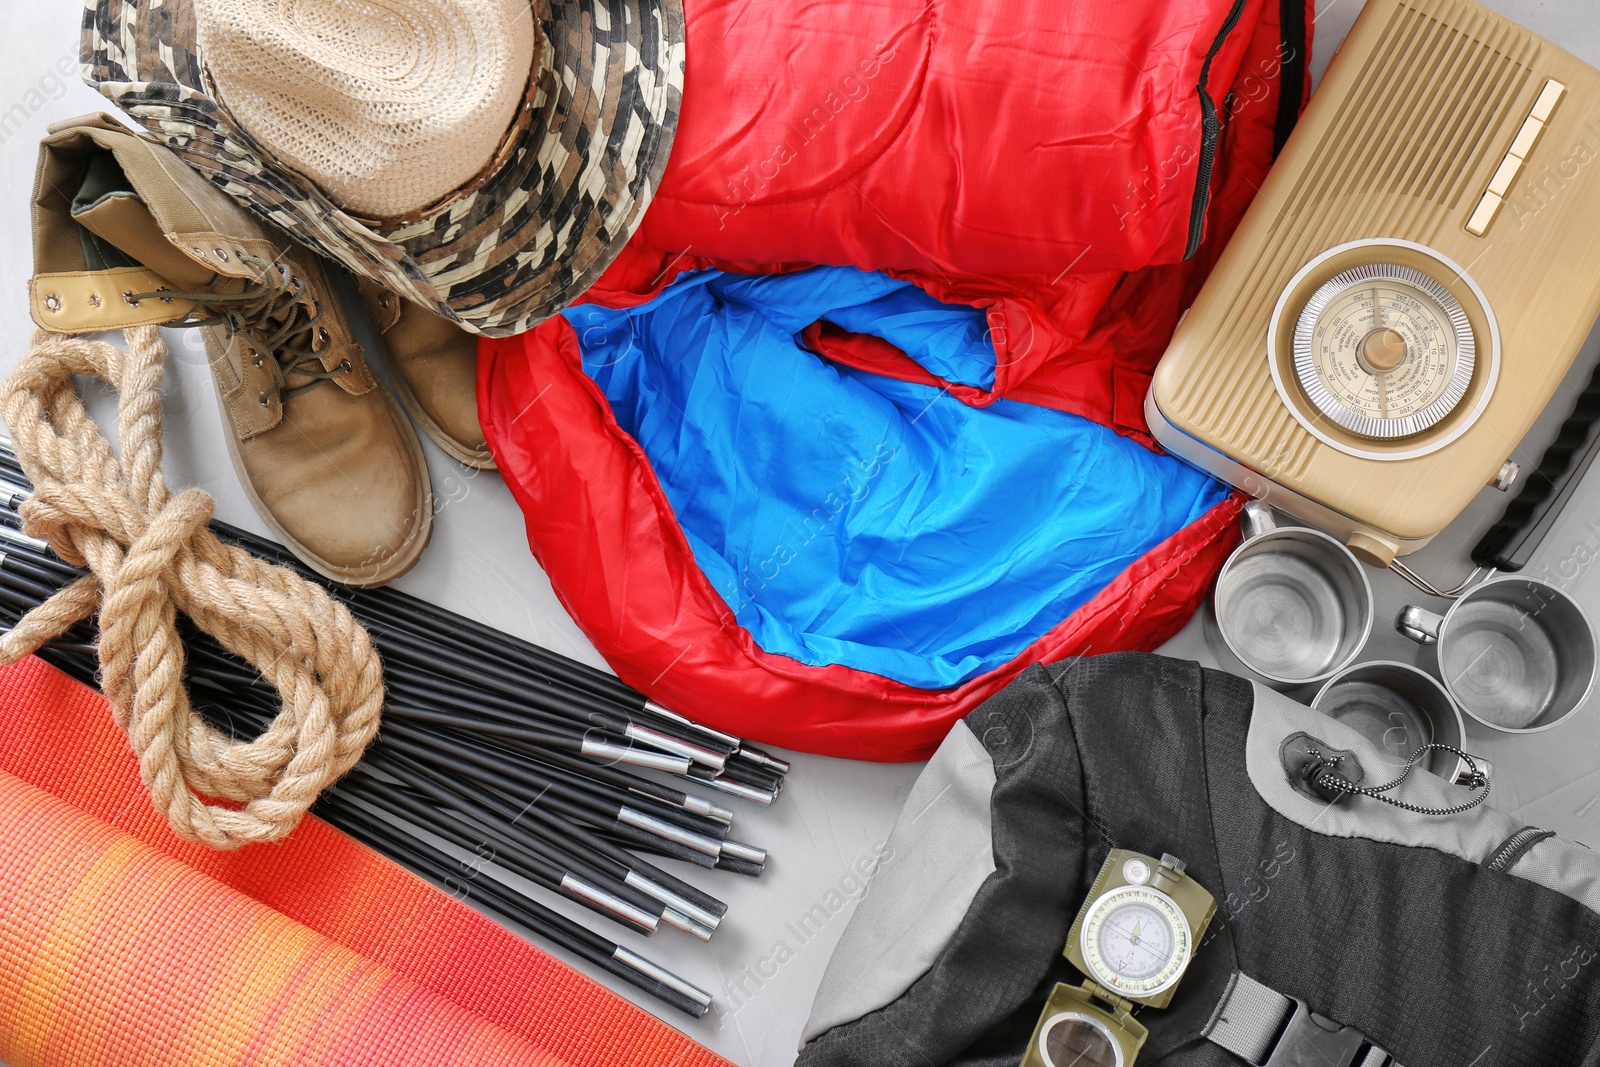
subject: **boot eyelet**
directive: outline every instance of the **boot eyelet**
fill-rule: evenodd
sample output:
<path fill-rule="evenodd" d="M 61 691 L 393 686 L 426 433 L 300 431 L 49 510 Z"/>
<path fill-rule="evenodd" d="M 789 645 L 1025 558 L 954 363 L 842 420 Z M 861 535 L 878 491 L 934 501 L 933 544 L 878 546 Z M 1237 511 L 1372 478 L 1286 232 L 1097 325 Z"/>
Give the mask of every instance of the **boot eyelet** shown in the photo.
<path fill-rule="evenodd" d="M 258 368 L 263 366 L 265 361 L 264 357 L 260 352 L 254 353 L 252 362 L 254 366 Z"/>
<path fill-rule="evenodd" d="M 138 307 L 140 302 L 131 291 L 122 293 L 123 300 L 131 307 Z"/>
<path fill-rule="evenodd" d="M 392 295 L 387 292 L 383 292 L 378 297 L 378 301 L 380 308 L 386 309 L 390 306 L 392 299 Z"/>
<path fill-rule="evenodd" d="M 264 407 L 268 406 L 270 402 L 270 393 L 263 391 L 258 396 L 259 404 Z"/>
<path fill-rule="evenodd" d="M 44 298 L 43 302 L 46 309 L 51 312 L 56 312 L 60 311 L 62 304 L 61 298 L 57 295 L 49 295 Z"/>
<path fill-rule="evenodd" d="M 326 328 L 319 327 L 317 333 L 317 340 L 320 345 L 325 346 L 330 342 L 330 336 Z"/>
<path fill-rule="evenodd" d="M 343 359 L 339 365 L 339 371 L 348 372 L 352 370 L 352 365 L 348 359 Z"/>
<path fill-rule="evenodd" d="M 214 254 L 219 260 L 228 261 L 230 257 L 227 251 L 219 247 L 213 249 Z"/>
<path fill-rule="evenodd" d="M 90 293 L 87 299 L 89 306 L 97 308 L 101 306 L 101 299 L 98 293 Z"/>

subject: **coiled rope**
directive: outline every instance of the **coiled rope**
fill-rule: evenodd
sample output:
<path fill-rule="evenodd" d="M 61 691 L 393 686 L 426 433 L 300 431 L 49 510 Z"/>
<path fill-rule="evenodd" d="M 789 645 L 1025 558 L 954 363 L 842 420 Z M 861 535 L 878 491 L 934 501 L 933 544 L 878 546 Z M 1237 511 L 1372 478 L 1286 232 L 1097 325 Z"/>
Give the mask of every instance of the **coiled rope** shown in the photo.
<path fill-rule="evenodd" d="M 126 331 L 127 352 L 109 344 L 40 331 L 0 391 L 0 408 L 34 493 L 21 509 L 26 533 L 46 539 L 60 559 L 91 572 L 28 612 L 0 641 L 0 663 L 10 665 L 99 610 L 101 686 L 139 759 L 141 774 L 155 804 L 179 836 L 220 849 L 286 836 L 322 790 L 354 766 L 378 729 L 383 698 L 381 663 L 365 629 L 320 586 L 221 541 L 208 530 L 213 499 L 198 488 L 171 495 L 161 471 L 163 344 L 155 326 Z M 185 652 L 175 626 L 179 611 L 261 672 L 282 696 L 281 710 L 265 734 L 241 743 L 205 723 L 192 709 L 183 680 Z M 74 374 L 102 378 L 117 391 L 120 459 L 86 410 L 72 382 Z"/>

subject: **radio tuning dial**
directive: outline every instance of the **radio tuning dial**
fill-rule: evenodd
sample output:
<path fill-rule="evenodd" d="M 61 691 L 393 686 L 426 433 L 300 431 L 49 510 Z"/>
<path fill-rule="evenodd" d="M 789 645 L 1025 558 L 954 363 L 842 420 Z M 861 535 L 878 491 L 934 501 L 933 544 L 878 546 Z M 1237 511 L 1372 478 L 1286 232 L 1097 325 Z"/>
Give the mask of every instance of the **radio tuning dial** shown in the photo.
<path fill-rule="evenodd" d="M 1422 433 L 1449 415 L 1466 394 L 1474 372 L 1476 347 L 1472 329 L 1463 307 L 1443 284 L 1424 272 L 1396 264 L 1372 263 L 1345 270 L 1321 285 L 1307 301 L 1296 322 L 1293 344 L 1294 370 L 1302 391 L 1319 413 L 1349 433 L 1373 439 L 1398 439 Z"/>

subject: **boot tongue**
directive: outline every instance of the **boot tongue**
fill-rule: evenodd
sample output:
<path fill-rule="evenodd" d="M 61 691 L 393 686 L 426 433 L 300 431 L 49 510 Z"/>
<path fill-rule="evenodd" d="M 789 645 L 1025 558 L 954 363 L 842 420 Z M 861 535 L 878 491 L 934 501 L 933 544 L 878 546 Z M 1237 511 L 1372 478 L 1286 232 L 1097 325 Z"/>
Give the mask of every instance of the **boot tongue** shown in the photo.
<path fill-rule="evenodd" d="M 179 251 L 168 240 L 143 199 L 134 190 L 112 152 L 100 150 L 91 157 L 70 206 L 70 215 L 79 225 L 85 260 L 90 271 L 138 265 L 158 273 L 174 291 L 238 292 L 243 283 L 237 278 L 224 278 Z M 285 390 L 300 390 L 327 379 L 328 373 L 317 357 L 284 352 L 287 347 L 309 349 L 315 342 L 314 327 L 306 324 L 316 310 L 297 293 L 275 293 L 271 284 L 285 280 L 268 270 L 264 303 L 248 315 L 248 326 L 235 325 L 257 342 L 276 335 L 285 325 L 298 321 L 298 328 L 280 340 L 268 354 L 281 362 Z"/>
<path fill-rule="evenodd" d="M 172 247 L 142 199 L 137 195 L 110 151 L 97 151 L 89 162 L 82 182 L 72 200 L 70 214 L 79 225 L 86 263 L 91 271 L 140 265 L 161 275 L 176 290 L 197 290 L 211 287 L 217 275 Z"/>

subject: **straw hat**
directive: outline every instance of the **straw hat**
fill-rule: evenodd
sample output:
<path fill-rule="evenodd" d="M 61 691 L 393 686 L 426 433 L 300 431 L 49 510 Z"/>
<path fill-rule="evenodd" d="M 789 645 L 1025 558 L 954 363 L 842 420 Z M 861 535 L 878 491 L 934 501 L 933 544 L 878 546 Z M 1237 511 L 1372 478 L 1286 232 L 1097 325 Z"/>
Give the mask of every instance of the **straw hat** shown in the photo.
<path fill-rule="evenodd" d="M 83 36 L 84 78 L 237 199 L 298 240 L 374 281 L 493 337 L 527 330 L 566 305 L 598 277 L 635 230 L 664 169 L 680 107 L 685 43 L 681 0 L 331 0 L 91 0 Z"/>

